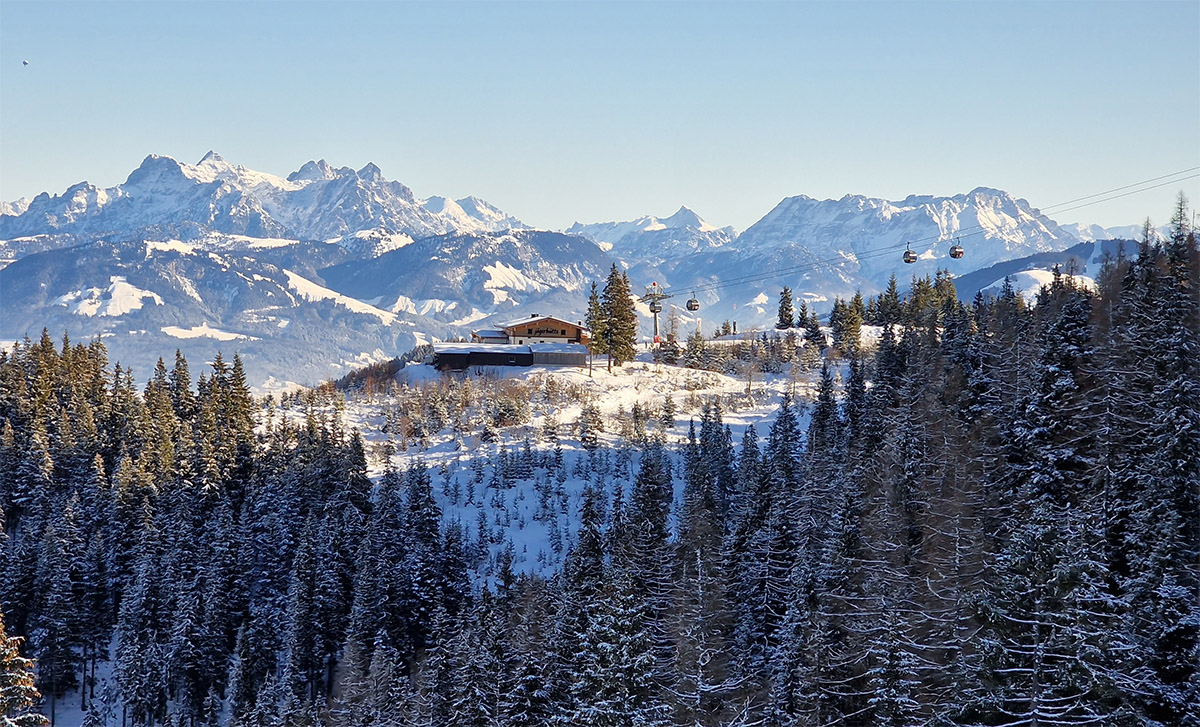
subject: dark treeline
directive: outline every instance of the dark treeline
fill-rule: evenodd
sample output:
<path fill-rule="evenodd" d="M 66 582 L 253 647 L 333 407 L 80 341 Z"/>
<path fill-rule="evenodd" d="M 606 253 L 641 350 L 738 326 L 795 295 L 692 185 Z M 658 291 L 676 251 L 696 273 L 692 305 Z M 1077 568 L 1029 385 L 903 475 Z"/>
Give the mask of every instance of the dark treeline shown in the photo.
<path fill-rule="evenodd" d="M 554 578 L 516 574 L 502 563 L 487 579 L 472 579 L 471 547 L 459 526 L 444 524 L 423 464 L 369 481 L 361 438 L 312 413 L 300 425 L 254 409 L 237 362 L 216 361 L 194 387 L 184 359 L 159 369 L 141 392 L 122 369 L 108 370 L 102 345 L 31 343 L 0 359 L 0 505 L 4 511 L 0 603 L 9 632 L 26 635 L 46 698 L 84 699 L 88 725 L 630 725 L 1199 725 L 1200 713 L 1200 259 L 1181 204 L 1173 238 L 1106 265 L 1093 292 L 1058 275 L 1029 305 L 1010 289 L 965 306 L 920 281 L 905 299 L 870 301 L 884 334 L 871 356 L 848 345 L 844 384 L 828 366 L 806 420 L 788 399 L 763 438 L 750 427 L 739 444 L 711 406 L 679 449 L 649 437 L 634 460 L 631 482 L 587 469 L 610 456 L 603 446 L 581 455 L 575 470 L 586 479 L 577 534 Z M 104 659 L 115 663 L 116 690 L 103 694 L 90 681 Z"/>

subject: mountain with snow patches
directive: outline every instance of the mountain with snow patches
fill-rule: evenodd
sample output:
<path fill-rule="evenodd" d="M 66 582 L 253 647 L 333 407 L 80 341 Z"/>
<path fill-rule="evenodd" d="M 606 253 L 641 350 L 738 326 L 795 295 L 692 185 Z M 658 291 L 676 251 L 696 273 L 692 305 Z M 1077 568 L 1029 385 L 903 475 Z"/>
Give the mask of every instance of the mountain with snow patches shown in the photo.
<path fill-rule="evenodd" d="M 65 331 L 75 340 L 103 339 L 112 358 L 145 377 L 159 356 L 168 358 L 177 347 L 198 361 L 210 360 L 216 350 L 241 351 L 250 378 L 258 385 L 288 382 L 311 383 L 356 366 L 392 357 L 424 340 L 422 330 L 433 327 L 416 318 L 404 319 L 326 288 L 291 269 L 248 256 L 205 251 L 177 242 L 99 242 L 29 255 L 0 270 L 0 288 L 3 292 L 0 337 L 10 340 L 37 335 L 44 326 L 58 335 Z"/>
<path fill-rule="evenodd" d="M 42 327 L 77 338 L 103 337 L 113 358 L 144 372 L 177 347 L 203 360 L 219 349 L 241 351 L 251 380 L 263 387 L 290 381 L 312 383 L 368 362 L 392 357 L 430 339 L 462 335 L 469 323 L 489 316 L 510 317 L 534 307 L 565 309 L 584 283 L 606 271 L 608 260 L 592 242 L 555 233 L 544 251 L 539 233 L 526 233 L 523 222 L 479 198 L 416 197 L 407 186 L 385 179 L 373 163 L 357 171 L 315 160 L 285 178 L 236 166 L 210 152 L 195 166 L 152 154 L 122 185 L 105 189 L 83 182 L 54 197 L 47 194 L 4 208 L 19 214 L 0 216 L 0 341 L 38 335 Z M 409 248 L 395 278 L 412 283 L 394 291 L 386 310 L 327 286 L 320 271 L 330 268 L 349 278 L 348 267 Z M 445 237 L 495 243 L 489 254 L 477 246 L 439 259 L 418 242 Z M 364 288 L 370 269 L 353 280 Z M 560 254 L 563 238 L 577 248 Z M 464 295 L 464 279 L 478 284 Z M 439 299 L 419 292 L 436 289 Z"/>
<path fill-rule="evenodd" d="M 968 297 L 1008 275 L 1035 288 L 1048 266 L 1069 259 L 1095 266 L 1101 240 L 1135 236 L 1136 229 L 1058 224 L 1022 199 L 988 187 L 949 197 L 913 196 L 896 202 L 850 194 L 838 200 L 787 197 L 743 233 L 710 224 L 687 206 L 666 217 L 645 216 L 625 222 L 577 223 L 561 233 L 537 230 L 479 198 L 417 197 L 405 184 L 388 180 L 373 163 L 356 170 L 311 160 L 285 178 L 248 169 L 210 153 L 194 166 L 152 154 L 121 184 L 104 189 L 83 181 L 54 196 L 45 193 L 0 206 L 0 342 L 38 334 L 43 326 L 81 338 L 103 336 L 113 358 L 146 373 L 154 358 L 179 346 L 194 356 L 210 356 L 217 348 L 242 351 L 251 380 L 262 386 L 287 380 L 309 383 L 344 372 L 351 365 L 396 355 L 433 338 L 468 335 L 471 329 L 533 311 L 582 319 L 588 287 L 616 260 L 627 269 L 636 292 L 654 280 L 676 295 L 667 301 L 687 326 L 703 320 L 706 331 L 727 318 L 744 330 L 773 325 L 779 290 L 785 285 L 820 312 L 835 298 L 879 291 L 894 272 L 902 281 L 946 267 L 958 277 L 960 294 Z M 692 316 L 681 308 L 694 291 L 703 308 Z M 900 262 L 906 242 L 919 254 L 915 266 Z M 949 259 L 949 247 L 957 239 L 967 251 L 963 260 Z M 1095 240 L 1086 252 L 1072 247 Z"/>
<path fill-rule="evenodd" d="M 461 233 L 430 237 L 367 261 L 351 261 L 320 270 L 319 275 L 330 287 L 393 312 L 426 316 L 450 326 L 465 327 L 521 305 L 527 307 L 535 302 L 541 312 L 581 318 L 589 284 L 607 274 L 611 258 L 589 240 L 561 233 L 531 230 L 513 230 L 501 233 Z"/>
<path fill-rule="evenodd" d="M 947 197 L 913 196 L 896 202 L 850 194 L 838 200 L 817 200 L 803 195 L 787 198 L 739 236 L 739 249 L 758 251 L 796 242 L 826 259 L 840 256 L 857 265 L 857 273 L 878 283 L 894 270 L 899 256 L 894 249 L 911 241 L 919 262 L 908 272 L 931 272 L 950 263 L 949 248 L 958 237 L 970 253 L 970 265 L 981 266 L 1016 257 L 1064 248 L 1078 239 L 1027 203 L 1004 191 L 980 187 L 968 193 Z"/>
<path fill-rule="evenodd" d="M 427 238 L 367 261 L 352 258 L 338 246 L 321 242 L 219 252 L 180 242 L 96 242 L 28 255 L 0 269 L 0 341 L 34 337 L 45 327 L 80 340 L 101 337 L 113 359 L 142 373 L 150 371 L 157 359 L 179 348 L 192 358 L 209 361 L 216 350 L 241 352 L 249 379 L 262 389 L 293 382 L 311 384 L 371 362 L 388 359 L 433 339 L 460 336 L 488 317 L 509 318 L 533 311 L 567 311 L 580 318 L 585 285 L 604 274 L 609 259 L 589 241 L 556 233 L 521 230 L 504 233 L 465 233 Z"/>

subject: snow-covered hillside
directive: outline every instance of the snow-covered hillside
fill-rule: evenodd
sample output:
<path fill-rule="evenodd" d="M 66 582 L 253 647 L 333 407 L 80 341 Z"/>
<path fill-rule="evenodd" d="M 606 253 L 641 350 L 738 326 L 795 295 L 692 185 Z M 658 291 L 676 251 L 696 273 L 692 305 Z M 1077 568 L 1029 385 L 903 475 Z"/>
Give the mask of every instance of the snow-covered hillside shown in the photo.
<path fill-rule="evenodd" d="M 578 237 L 544 231 L 518 230 L 502 233 L 454 234 L 427 238 L 368 261 L 353 261 L 319 271 L 330 287 L 393 311 L 410 310 L 417 305 L 448 324 L 466 326 L 489 317 L 504 316 L 536 306 L 576 318 L 582 317 L 589 281 L 600 279 L 606 273 L 610 258 L 592 243 Z"/>
<path fill-rule="evenodd" d="M 179 348 L 196 361 L 211 360 L 217 351 L 241 351 L 251 383 L 260 387 L 269 379 L 310 384 L 372 361 L 390 358 L 423 341 L 430 330 L 446 335 L 447 330 L 417 316 L 398 316 L 331 290 L 285 266 L 235 253 L 205 251 L 177 242 L 97 243 L 27 256 L 0 270 L 0 288 L 3 292 L 0 338 L 18 340 L 26 334 L 36 337 L 45 326 L 57 337 L 66 331 L 73 340 L 103 339 L 111 359 L 133 369 L 138 379 L 146 379 L 161 353 Z"/>
<path fill-rule="evenodd" d="M 703 407 L 718 403 L 737 443 L 752 424 L 761 436 L 768 431 L 784 394 L 791 392 L 800 406 L 801 424 L 807 426 L 806 404 L 816 397 L 817 371 L 756 376 L 748 394 L 746 380 L 722 374 L 653 363 L 645 353 L 634 362 L 608 373 L 601 362 L 593 371 L 563 367 L 486 370 L 485 379 L 467 385 L 485 403 L 516 388 L 529 400 L 522 423 L 498 429 L 494 441 L 481 441 L 478 431 L 459 436 L 448 427 L 398 447 L 397 400 L 393 396 L 351 394 L 344 405 L 329 403 L 318 409 L 322 416 L 337 419 L 347 429 L 360 429 L 371 452 L 381 452 L 388 441 L 398 448 L 390 460 L 372 459 L 371 475 L 381 476 L 386 461 L 401 469 L 421 460 L 435 473 L 435 493 L 445 517 L 472 530 L 481 519 L 491 525 L 495 542 L 488 557 L 494 564 L 508 542 L 514 546 L 513 570 L 549 575 L 557 570 L 578 529 L 581 495 L 590 478 L 579 474 L 576 465 L 589 459 L 576 427 L 586 405 L 595 407 L 603 428 L 596 432 L 597 444 L 619 453 L 635 404 L 652 413 L 656 420 L 650 426 L 672 449 L 686 440 L 689 422 L 700 422 Z M 494 480 L 495 463 L 502 452 L 519 455 L 527 441 L 537 457 L 552 454 L 554 445 L 544 439 L 548 424 L 553 428 L 569 474 L 558 486 L 554 512 L 547 513 L 539 497 L 539 484 L 532 479 L 480 497 L 467 493 L 472 486 L 482 496 L 484 488 L 472 479 Z M 427 365 L 412 362 L 398 374 L 402 396 L 412 396 L 423 387 L 445 387 L 448 381 Z M 665 428 L 657 418 L 667 397 L 673 401 L 674 425 Z M 300 422 L 312 407 L 298 403 L 282 412 Z M 624 478 L 632 476 L 627 462 Z M 566 509 L 556 507 L 560 497 Z M 605 496 L 612 497 L 611 482 Z"/>

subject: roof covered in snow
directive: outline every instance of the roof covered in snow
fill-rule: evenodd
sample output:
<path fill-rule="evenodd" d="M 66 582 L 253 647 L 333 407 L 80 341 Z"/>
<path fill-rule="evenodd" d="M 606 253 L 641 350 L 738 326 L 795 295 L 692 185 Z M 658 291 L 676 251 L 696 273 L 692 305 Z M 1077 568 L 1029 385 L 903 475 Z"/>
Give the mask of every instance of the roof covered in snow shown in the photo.
<path fill-rule="evenodd" d="M 569 343 L 536 343 L 529 346 L 534 353 L 558 353 L 587 354 L 587 349 L 583 344 Z"/>
<path fill-rule="evenodd" d="M 516 353 L 527 354 L 531 352 L 530 346 L 513 344 L 495 344 L 455 342 L 451 343 L 433 343 L 434 353 L 470 353 L 474 352 L 491 353 Z"/>

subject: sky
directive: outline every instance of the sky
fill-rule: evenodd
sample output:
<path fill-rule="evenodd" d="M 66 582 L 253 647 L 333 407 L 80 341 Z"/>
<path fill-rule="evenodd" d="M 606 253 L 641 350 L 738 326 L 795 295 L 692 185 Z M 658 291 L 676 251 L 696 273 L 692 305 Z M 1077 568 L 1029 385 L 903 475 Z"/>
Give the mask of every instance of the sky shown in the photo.
<path fill-rule="evenodd" d="M 897 200 L 912 194 L 952 195 L 981 186 L 1001 188 L 1040 208 L 1200 165 L 1200 2 L 732 2 L 600 3 L 230 2 L 80 3 L 4 0 L 0 4 L 0 200 L 61 191 L 82 179 L 104 187 L 120 183 L 151 152 L 195 163 L 211 148 L 233 163 L 285 176 L 311 158 L 357 169 L 371 160 L 420 197 L 476 195 L 539 228 L 670 214 L 684 203 L 714 224 L 747 228 L 787 195 L 835 198 L 851 193 Z M 1179 190 L 1200 206 L 1200 179 L 1195 179 L 1058 215 L 1054 219 L 1114 225 L 1165 222 Z"/>

